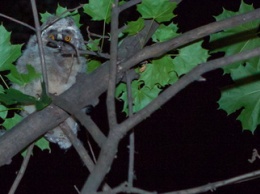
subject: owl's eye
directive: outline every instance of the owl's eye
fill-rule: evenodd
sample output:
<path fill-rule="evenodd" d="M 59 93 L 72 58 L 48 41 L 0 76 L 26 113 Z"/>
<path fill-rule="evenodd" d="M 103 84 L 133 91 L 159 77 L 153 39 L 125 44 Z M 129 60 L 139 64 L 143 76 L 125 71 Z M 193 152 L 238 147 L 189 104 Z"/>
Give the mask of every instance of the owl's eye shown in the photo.
<path fill-rule="evenodd" d="M 64 37 L 64 41 L 69 42 L 71 41 L 72 37 L 68 35 L 67 35 Z"/>
<path fill-rule="evenodd" d="M 52 34 L 50 34 L 49 37 L 50 39 L 55 40 L 55 36 Z"/>

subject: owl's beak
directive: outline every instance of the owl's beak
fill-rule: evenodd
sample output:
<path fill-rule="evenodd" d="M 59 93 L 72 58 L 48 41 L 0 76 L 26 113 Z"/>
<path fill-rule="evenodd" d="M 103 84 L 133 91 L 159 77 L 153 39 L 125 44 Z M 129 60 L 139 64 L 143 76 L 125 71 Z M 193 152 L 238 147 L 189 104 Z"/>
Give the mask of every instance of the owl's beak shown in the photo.
<path fill-rule="evenodd" d="M 58 33 L 56 36 L 56 40 L 60 41 L 64 39 L 63 38 L 62 34 Z"/>

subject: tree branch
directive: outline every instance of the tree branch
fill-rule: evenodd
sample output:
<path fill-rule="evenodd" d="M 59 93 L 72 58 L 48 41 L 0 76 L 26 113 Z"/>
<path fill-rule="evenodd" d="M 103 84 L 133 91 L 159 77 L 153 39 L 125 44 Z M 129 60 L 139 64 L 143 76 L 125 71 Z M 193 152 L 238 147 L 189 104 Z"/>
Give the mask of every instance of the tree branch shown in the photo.
<path fill-rule="evenodd" d="M 252 21 L 260 18 L 260 8 L 250 12 L 235 16 L 227 19 L 202 26 L 193 30 L 187 32 L 177 37 L 165 42 L 159 43 L 154 44 L 146 47 L 120 64 L 119 65 L 119 70 L 122 71 L 126 71 L 126 70 L 143 61 L 150 58 L 154 58 L 159 57 L 164 54 L 179 47 L 192 42 L 201 38 L 228 28 L 234 27 L 238 25 Z"/>
<path fill-rule="evenodd" d="M 130 135 L 129 138 L 129 147 L 128 145 L 129 153 L 129 157 L 128 174 L 128 185 L 129 187 L 133 187 L 133 182 L 135 174 L 134 171 L 134 163 L 135 145 L 135 139 L 134 130 L 132 130 Z M 133 115 L 133 100 L 131 82 L 132 84 L 132 79 L 130 75 L 130 71 L 128 71 L 127 73 L 126 71 L 126 76 L 127 92 L 128 110 L 129 117 L 130 119 Z"/>
<path fill-rule="evenodd" d="M 221 187 L 227 185 L 243 182 L 249 180 L 256 178 L 259 178 L 260 172 L 260 170 L 256 171 L 248 173 L 234 177 L 225 180 L 219 181 L 212 183 L 207 184 L 202 186 L 197 187 L 183 190 L 170 192 L 164 193 L 162 194 L 192 194 L 204 192 L 216 190 L 216 188 Z"/>
<path fill-rule="evenodd" d="M 10 20 L 11 21 L 12 21 L 26 27 L 34 31 L 36 31 L 36 29 L 32 26 L 28 24 L 23 22 L 11 17 L 4 14 L 0 13 L 0 17 L 3 17 Z"/>
<path fill-rule="evenodd" d="M 19 184 L 22 179 L 29 162 L 30 158 L 31 154 L 32 156 L 32 151 L 34 147 L 34 143 L 30 145 L 27 150 L 26 156 L 24 158 L 23 162 L 16 178 L 9 192 L 7 193 L 10 194 L 14 194 L 19 185 Z"/>
<path fill-rule="evenodd" d="M 110 52 L 110 56 L 109 77 L 108 83 L 107 98 L 107 112 L 110 130 L 114 128 L 115 125 L 117 125 L 116 111 L 115 104 L 115 91 L 117 76 L 117 70 L 118 50 L 118 22 L 119 22 L 118 18 L 119 14 L 118 5 L 118 0 L 114 0 L 114 3 L 112 3 L 111 25 L 111 37 Z"/>
<path fill-rule="evenodd" d="M 39 52 L 40 56 L 41 68 L 43 82 L 45 85 L 46 93 L 48 96 L 48 81 L 47 70 L 45 61 L 45 57 L 44 53 L 42 40 L 41 35 L 41 27 L 39 22 L 38 13 L 36 5 L 35 0 L 31 0 L 31 4 L 32 8 L 34 21 L 35 25 L 37 39 Z"/>
<path fill-rule="evenodd" d="M 190 72 L 186 74 L 182 77 L 175 83 L 162 92 L 159 96 L 144 108 L 135 114 L 130 118 L 119 124 L 118 128 L 124 133 L 128 132 L 131 128 L 135 126 L 139 123 L 145 118 L 146 118 L 156 110 L 158 109 L 170 99 L 176 95 L 179 92 L 186 87 L 191 83 L 198 80 L 204 73 L 223 67 L 239 61 L 242 61 L 251 58 L 255 57 L 260 56 L 260 47 L 258 48 L 247 51 L 242 52 L 231 56 L 228 56 L 213 60 L 210 61 L 197 66 L 190 71 Z M 142 118 L 141 120 L 139 119 Z"/>

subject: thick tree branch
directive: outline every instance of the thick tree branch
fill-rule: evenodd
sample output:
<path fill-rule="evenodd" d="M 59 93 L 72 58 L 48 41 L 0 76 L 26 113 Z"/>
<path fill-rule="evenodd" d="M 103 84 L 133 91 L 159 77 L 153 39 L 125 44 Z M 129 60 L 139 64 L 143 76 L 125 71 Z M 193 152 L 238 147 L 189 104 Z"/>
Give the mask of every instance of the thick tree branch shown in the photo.
<path fill-rule="evenodd" d="M 69 115 L 61 109 L 53 105 L 51 105 L 43 110 L 30 115 L 10 130 L 6 132 L 3 136 L 0 137 L 0 166 L 6 164 L 10 161 L 12 157 L 18 153 L 30 144 L 49 130 L 53 129 L 58 124 L 64 121 Z"/>
<path fill-rule="evenodd" d="M 226 19 L 222 21 L 214 22 L 210 24 L 205 25 L 195 29 L 187 32 L 171 40 L 165 42 L 159 43 L 157 43 L 151 46 L 146 47 L 120 64 L 119 65 L 120 71 L 126 71 L 126 70 L 143 61 L 150 58 L 154 58 L 159 57 L 164 54 L 179 47 L 192 42 L 199 39 L 209 35 L 220 31 L 226 29 L 251 21 L 255 20 L 260 18 L 260 8 L 253 11 L 251 11 L 251 12 L 239 15 Z"/>

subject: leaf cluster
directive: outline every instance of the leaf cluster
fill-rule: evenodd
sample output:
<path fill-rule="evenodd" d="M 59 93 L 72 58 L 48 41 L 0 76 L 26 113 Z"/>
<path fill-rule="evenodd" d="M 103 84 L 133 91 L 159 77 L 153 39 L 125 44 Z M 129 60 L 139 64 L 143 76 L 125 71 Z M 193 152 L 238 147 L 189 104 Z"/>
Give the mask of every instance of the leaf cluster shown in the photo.
<path fill-rule="evenodd" d="M 229 114 L 239 111 L 241 111 L 237 119 L 240 121 L 244 130 L 249 130 L 253 133 L 260 123 L 259 113 L 260 109 L 259 101 L 260 97 L 259 87 L 260 85 L 259 77 L 260 69 L 260 57 L 255 57 L 245 61 L 241 61 L 230 65 L 224 68 L 224 73 L 230 74 L 233 81 L 234 79 L 234 84 L 222 90 L 221 98 L 218 102 L 219 108 L 225 110 Z M 260 24 L 259 19 L 251 22 L 211 35 L 210 40 L 215 49 L 211 52 L 224 52 L 228 56 L 248 50 L 259 47 L 260 43 L 259 30 Z M 253 5 L 248 5 L 242 1 L 238 11 L 236 12 L 223 9 L 223 12 L 214 18 L 219 21 L 225 18 L 248 12 L 254 9 Z"/>

